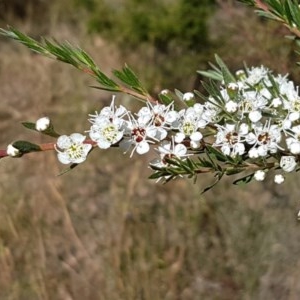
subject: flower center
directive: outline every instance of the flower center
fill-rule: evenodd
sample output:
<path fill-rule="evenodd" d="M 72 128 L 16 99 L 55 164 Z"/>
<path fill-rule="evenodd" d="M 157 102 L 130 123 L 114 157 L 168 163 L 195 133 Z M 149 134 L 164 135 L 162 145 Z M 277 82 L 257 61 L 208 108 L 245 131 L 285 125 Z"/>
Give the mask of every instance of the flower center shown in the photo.
<path fill-rule="evenodd" d="M 240 105 L 240 109 L 244 112 L 249 112 L 253 110 L 253 106 L 252 102 L 246 99 L 247 100 L 242 101 Z"/>
<path fill-rule="evenodd" d="M 165 119 L 162 115 L 158 114 L 156 114 L 155 113 L 154 118 L 153 124 L 157 127 L 162 126 L 164 124 L 165 120 Z"/>
<path fill-rule="evenodd" d="M 84 152 L 83 145 L 81 144 L 72 144 L 66 151 L 68 155 L 71 159 L 76 159 L 80 158 L 85 155 Z"/>
<path fill-rule="evenodd" d="M 296 112 L 300 112 L 300 100 L 298 99 L 294 102 L 293 103 L 293 110 Z"/>
<path fill-rule="evenodd" d="M 227 133 L 225 137 L 227 141 L 230 145 L 233 145 L 237 143 L 238 141 L 238 133 L 236 132 L 231 132 Z"/>
<path fill-rule="evenodd" d="M 196 129 L 194 124 L 191 122 L 185 122 L 183 125 L 182 130 L 183 128 L 183 133 L 186 135 L 190 135 L 195 132 L 195 128 Z"/>
<path fill-rule="evenodd" d="M 106 139 L 107 141 L 111 143 L 115 141 L 117 137 L 117 133 L 118 133 L 115 126 L 112 124 L 111 124 L 107 126 L 102 129 L 102 134 Z"/>
<path fill-rule="evenodd" d="M 267 133 L 260 134 L 258 137 L 258 141 L 262 144 L 268 144 L 268 143 L 270 140 L 270 135 L 266 132 Z"/>
<path fill-rule="evenodd" d="M 143 128 L 139 127 L 132 129 L 132 135 L 135 141 L 138 143 L 143 141 L 146 134 L 146 130 Z"/>

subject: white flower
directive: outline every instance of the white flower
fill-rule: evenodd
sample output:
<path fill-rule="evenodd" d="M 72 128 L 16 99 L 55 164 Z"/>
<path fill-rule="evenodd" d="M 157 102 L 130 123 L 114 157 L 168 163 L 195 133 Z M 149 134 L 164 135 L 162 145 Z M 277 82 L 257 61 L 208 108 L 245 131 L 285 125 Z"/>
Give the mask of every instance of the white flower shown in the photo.
<path fill-rule="evenodd" d="M 58 153 L 58 158 L 60 162 L 64 164 L 75 163 L 77 164 L 85 161 L 88 154 L 92 147 L 92 145 L 83 143 L 86 138 L 85 136 L 79 133 L 74 133 L 69 136 L 65 135 L 60 136 L 57 140 L 57 142 L 55 148 Z"/>
<path fill-rule="evenodd" d="M 150 149 L 150 147 L 149 143 L 154 143 L 151 139 L 151 133 L 152 125 L 148 125 L 143 123 L 139 123 L 131 114 L 130 116 L 130 120 L 126 122 L 126 125 L 123 139 L 120 143 L 119 146 L 126 152 L 131 148 L 129 147 L 133 146 L 133 149 L 131 153 L 130 158 L 133 154 L 135 150 L 140 155 L 147 153 Z"/>
<path fill-rule="evenodd" d="M 221 146 L 221 150 L 225 155 L 229 155 L 233 157 L 237 155 L 243 155 L 245 151 L 245 147 L 243 143 L 243 137 L 239 131 L 238 127 L 234 124 L 225 124 L 225 126 L 217 126 L 218 131 L 216 135 L 216 140 L 213 146 L 217 146 L 217 147 Z"/>
<path fill-rule="evenodd" d="M 272 153 L 276 153 L 278 149 L 282 149 L 279 145 L 280 142 L 282 137 L 280 129 L 277 125 L 273 124 L 271 126 L 271 120 L 270 120 L 266 122 L 264 126 L 260 123 L 256 124 L 257 125 L 252 127 L 254 127 L 254 132 L 250 132 L 246 137 L 246 142 L 251 145 L 254 144 L 254 147 L 256 147 L 258 152 L 258 155 L 263 157 L 267 155 L 268 152 Z"/>
<path fill-rule="evenodd" d="M 268 69 L 263 66 L 259 67 L 252 67 L 252 68 L 248 70 L 248 76 L 245 81 L 250 85 L 255 85 L 259 83 L 263 80 L 267 80 Z"/>
<path fill-rule="evenodd" d="M 173 102 L 167 106 L 160 104 L 156 104 L 154 105 L 148 102 L 146 107 L 141 108 L 137 114 L 138 118 L 137 121 L 139 124 L 143 124 L 149 126 L 148 135 L 152 138 L 160 141 L 166 138 L 168 129 L 173 126 L 176 122 L 179 116 L 177 112 L 174 109 Z"/>
<path fill-rule="evenodd" d="M 263 170 L 259 170 L 255 172 L 254 177 L 256 181 L 263 181 L 265 178 L 266 174 Z"/>
<path fill-rule="evenodd" d="M 50 124 L 50 119 L 47 117 L 43 117 L 39 119 L 38 119 L 35 124 L 35 126 L 36 130 L 41 132 L 44 131 L 49 128 Z"/>
<path fill-rule="evenodd" d="M 90 137 L 93 141 L 97 142 L 98 147 L 102 149 L 107 149 L 107 148 L 121 140 L 123 136 L 122 123 L 118 122 L 118 120 L 110 120 L 104 117 L 101 122 L 99 117 L 98 121 L 97 119 L 97 124 L 92 125 L 89 132 Z"/>
<path fill-rule="evenodd" d="M 283 175 L 281 174 L 276 174 L 274 177 L 274 182 L 278 184 L 279 184 L 283 183 L 285 179 Z"/>
<path fill-rule="evenodd" d="M 11 156 L 12 157 L 18 157 L 16 156 L 20 155 L 20 151 L 11 144 L 10 143 L 7 147 L 6 151 L 7 155 Z"/>
<path fill-rule="evenodd" d="M 112 101 L 110 105 L 103 108 L 100 112 L 100 113 L 95 112 L 95 115 L 89 115 L 91 118 L 88 120 L 93 124 L 97 124 L 98 122 L 102 123 L 103 122 L 103 118 L 105 118 L 109 120 L 114 120 L 115 124 L 116 123 L 118 122 L 123 123 L 123 117 L 127 115 L 129 113 L 128 112 L 125 107 L 121 106 L 117 107 L 114 105 L 115 96 L 113 96 Z"/>
<path fill-rule="evenodd" d="M 198 148 L 200 145 L 200 141 L 203 137 L 203 136 L 198 130 L 200 127 L 201 129 L 203 125 L 207 123 L 201 118 L 203 110 L 203 107 L 198 105 L 193 106 L 195 107 L 190 107 L 186 110 L 183 110 L 179 112 L 180 117 L 179 121 L 179 125 L 178 128 L 179 132 L 176 133 L 175 138 L 175 142 L 177 143 L 181 143 L 187 136 L 190 140 L 190 146 L 193 148 Z"/>
<path fill-rule="evenodd" d="M 294 156 L 282 156 L 280 162 L 280 167 L 286 172 L 290 172 L 294 171 L 297 165 L 297 163 Z"/>

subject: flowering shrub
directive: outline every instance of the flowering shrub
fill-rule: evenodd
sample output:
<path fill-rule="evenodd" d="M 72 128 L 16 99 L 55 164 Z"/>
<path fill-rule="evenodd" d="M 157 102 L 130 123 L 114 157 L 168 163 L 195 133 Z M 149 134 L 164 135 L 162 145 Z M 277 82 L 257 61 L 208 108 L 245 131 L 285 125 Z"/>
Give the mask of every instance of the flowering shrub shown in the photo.
<path fill-rule="evenodd" d="M 37 145 L 27 141 L 18 141 L 8 145 L 6 149 L 0 151 L 0 157 L 20 157 L 31 152 L 53 150 L 57 152 L 58 160 L 63 164 L 71 164 L 67 171 L 85 161 L 91 151 L 97 148 L 104 149 L 117 146 L 125 153 L 143 155 L 154 149 L 157 155 L 149 164 L 154 173 L 149 178 L 166 181 L 179 177 L 197 178 L 200 174 L 213 173 L 216 179 L 205 191 L 211 188 L 225 175 L 242 174 L 233 184 L 248 183 L 253 179 L 261 182 L 267 176 L 273 176 L 275 184 L 283 183 L 287 174 L 299 171 L 300 137 L 300 98 L 297 86 L 285 75 L 275 74 L 265 66 L 253 67 L 245 67 L 232 75 L 224 62 L 217 56 L 211 70 L 198 72 L 209 78 L 208 82 L 203 82 L 203 86 L 207 93 L 203 94 L 198 91 L 186 92 L 163 90 L 156 98 L 149 94 L 133 71 L 127 66 L 113 72 L 115 78 L 110 78 L 102 72 L 91 57 L 83 50 L 67 43 L 45 40 L 39 42 L 13 28 L 1 29 L 2 34 L 20 42 L 32 50 L 41 54 L 70 64 L 95 78 L 99 85 L 98 88 L 118 93 L 125 93 L 144 102 L 144 107 L 133 113 L 122 105 L 116 106 L 114 96 L 110 105 L 88 117 L 91 124 L 90 129 L 83 129 L 84 134 L 74 133 L 69 136 L 58 134 L 49 118 L 43 117 L 34 123 L 26 122 L 22 124 L 27 128 L 50 136 L 56 140 L 51 143 Z M 300 12 L 297 1 L 289 0 L 250 1 L 242 1 L 256 7 L 263 16 L 277 20 L 289 27 L 296 37 L 300 37 Z"/>

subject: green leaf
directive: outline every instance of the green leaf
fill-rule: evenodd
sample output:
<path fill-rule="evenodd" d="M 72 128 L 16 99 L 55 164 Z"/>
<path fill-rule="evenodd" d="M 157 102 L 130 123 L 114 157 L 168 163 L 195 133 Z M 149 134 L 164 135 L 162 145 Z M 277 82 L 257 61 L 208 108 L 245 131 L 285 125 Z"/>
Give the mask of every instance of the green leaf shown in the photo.
<path fill-rule="evenodd" d="M 121 69 L 123 70 L 114 70 L 113 73 L 117 78 L 130 87 L 135 90 L 142 93 L 143 94 L 147 95 L 148 93 L 144 87 L 143 86 L 136 74 L 126 65 Z"/>
<path fill-rule="evenodd" d="M 201 194 L 203 194 L 211 189 L 215 186 L 216 186 L 216 184 L 220 181 L 223 176 L 223 175 L 222 173 L 218 173 L 217 175 L 217 179 L 210 185 L 205 188 L 201 191 Z"/>
<path fill-rule="evenodd" d="M 71 164 L 68 168 L 65 169 L 56 176 L 60 176 L 63 175 L 67 173 L 79 165 L 75 163 Z"/>
<path fill-rule="evenodd" d="M 234 185 L 243 185 L 251 182 L 253 178 L 255 173 L 252 173 L 252 174 L 244 176 L 244 177 L 238 179 L 233 182 Z"/>
<path fill-rule="evenodd" d="M 36 131 L 35 124 L 36 123 L 28 122 L 23 122 L 21 123 L 25 128 Z"/>
<path fill-rule="evenodd" d="M 21 154 L 23 154 L 33 152 L 41 151 L 41 148 L 37 145 L 27 141 L 20 140 L 13 143 L 12 146 L 19 150 Z"/>
<path fill-rule="evenodd" d="M 215 55 L 215 57 L 216 61 L 220 68 L 223 76 L 223 78 L 226 84 L 228 84 L 236 81 L 235 77 L 232 74 L 226 65 L 218 55 Z"/>
<path fill-rule="evenodd" d="M 171 96 L 159 93 L 161 94 L 158 95 L 159 101 L 160 99 L 162 103 L 167 106 L 175 101 L 173 99 Z"/>
<path fill-rule="evenodd" d="M 209 152 L 210 153 L 214 155 L 218 161 L 225 162 L 228 160 L 226 155 L 225 155 L 220 151 L 213 147 L 209 145 L 206 145 L 206 147 Z"/>
<path fill-rule="evenodd" d="M 229 175 L 234 175 L 242 172 L 246 169 L 242 168 L 236 167 L 229 167 L 231 168 L 227 168 L 225 171 L 225 174 L 231 176 Z"/>

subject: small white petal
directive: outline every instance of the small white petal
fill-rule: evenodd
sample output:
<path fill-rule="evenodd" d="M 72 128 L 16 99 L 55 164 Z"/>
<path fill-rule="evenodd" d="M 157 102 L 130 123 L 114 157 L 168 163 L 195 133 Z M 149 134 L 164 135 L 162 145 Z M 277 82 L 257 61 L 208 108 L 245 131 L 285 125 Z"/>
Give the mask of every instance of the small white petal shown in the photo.
<path fill-rule="evenodd" d="M 137 145 L 136 150 L 137 153 L 142 155 L 143 154 L 147 153 L 148 152 L 150 148 L 149 144 L 145 141 L 141 142 Z"/>
<path fill-rule="evenodd" d="M 297 120 L 299 120 L 300 115 L 299 112 L 293 112 L 288 116 L 290 117 L 288 117 L 291 122 L 293 122 Z"/>
<path fill-rule="evenodd" d="M 239 128 L 239 132 L 241 135 L 245 135 L 248 134 L 249 130 L 249 128 L 248 124 L 244 123 L 243 123 L 241 124 L 240 124 Z"/>
<path fill-rule="evenodd" d="M 69 155 L 65 152 L 60 152 L 56 155 L 58 156 L 58 160 L 63 164 L 69 164 L 71 162 L 69 158 Z"/>
<path fill-rule="evenodd" d="M 228 144 L 224 144 L 221 148 L 222 153 L 229 156 L 231 152 L 231 150 Z"/>
<path fill-rule="evenodd" d="M 274 98 L 272 101 L 272 106 L 276 108 L 278 108 L 281 104 L 282 106 L 282 100 L 279 98 Z"/>
<path fill-rule="evenodd" d="M 251 121 L 251 122 L 255 123 L 259 121 L 262 117 L 262 115 L 260 111 L 253 111 L 249 113 L 249 118 Z"/>
<path fill-rule="evenodd" d="M 65 135 L 61 135 L 57 140 L 57 146 L 61 149 L 66 149 L 70 147 L 72 143 L 72 142 L 69 136 Z"/>
<path fill-rule="evenodd" d="M 248 153 L 250 159 L 251 158 L 258 158 L 259 157 L 258 150 L 255 148 L 251 148 Z"/>
<path fill-rule="evenodd" d="M 200 141 L 203 137 L 203 135 L 199 132 L 195 132 L 190 135 L 190 139 L 193 141 Z"/>
<path fill-rule="evenodd" d="M 177 133 L 176 134 L 174 139 L 176 143 L 180 143 L 184 140 L 185 136 L 186 135 L 180 132 L 179 132 Z"/>
<path fill-rule="evenodd" d="M 187 150 L 186 146 L 185 146 L 182 144 L 177 144 L 174 148 L 174 154 L 178 156 L 184 156 L 186 154 Z"/>
<path fill-rule="evenodd" d="M 83 143 L 83 142 L 86 138 L 87 137 L 79 133 L 74 133 L 70 135 L 70 138 L 73 142 L 78 143 Z"/>
<path fill-rule="evenodd" d="M 298 142 L 292 142 L 289 146 L 290 152 L 293 154 L 300 154 L 300 143 Z"/>
<path fill-rule="evenodd" d="M 245 145 L 242 143 L 238 143 L 233 146 L 234 153 L 241 155 L 243 155 L 245 152 Z"/>

